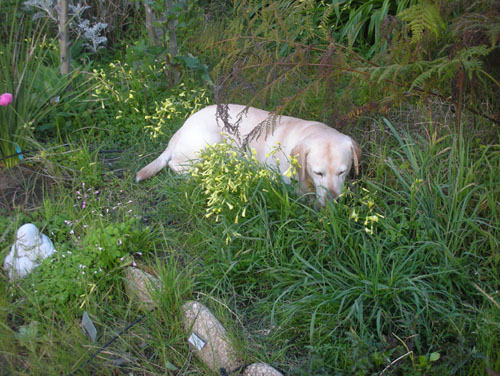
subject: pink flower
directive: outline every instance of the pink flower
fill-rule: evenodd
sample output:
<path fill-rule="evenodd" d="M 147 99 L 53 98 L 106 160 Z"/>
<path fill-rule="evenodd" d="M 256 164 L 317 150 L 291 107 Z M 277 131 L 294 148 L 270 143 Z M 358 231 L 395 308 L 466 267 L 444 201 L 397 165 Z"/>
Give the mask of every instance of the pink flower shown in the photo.
<path fill-rule="evenodd" d="M 8 93 L 3 93 L 5 94 L 0 95 L 0 106 L 6 106 L 10 104 L 12 102 L 13 98 L 12 94 Z"/>

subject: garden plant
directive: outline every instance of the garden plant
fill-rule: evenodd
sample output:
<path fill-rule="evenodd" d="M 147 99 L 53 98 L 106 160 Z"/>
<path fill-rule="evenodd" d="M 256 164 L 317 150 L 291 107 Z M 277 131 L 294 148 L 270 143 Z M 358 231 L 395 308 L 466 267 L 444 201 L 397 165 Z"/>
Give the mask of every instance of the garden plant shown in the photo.
<path fill-rule="evenodd" d="M 2 0 L 0 8 L 0 262 L 9 253 L 19 226 L 31 222 L 51 239 L 57 251 L 26 277 L 11 282 L 3 268 L 0 274 L 0 375 L 120 374 L 147 375 L 216 375 L 192 353 L 183 324 L 183 305 L 190 300 L 203 303 L 224 326 L 235 352 L 244 364 L 267 363 L 285 375 L 500 375 L 500 9 L 499 2 L 466 0 L 434 1 L 388 0 L 356 1 L 289 0 L 261 1 L 159 0 L 139 1 Z M 213 103 L 238 103 L 325 123 L 357 139 L 363 152 L 359 177 L 351 172 L 341 196 L 320 207 L 312 194 L 297 195 L 295 183 L 285 184 L 279 173 L 257 163 L 254 157 L 229 143 L 207 148 L 186 174 L 176 175 L 167 169 L 142 183 L 134 180 L 136 172 L 156 157 L 189 115 Z M 137 303 L 125 289 L 126 269 L 132 266 L 155 276 L 162 288 L 152 292 L 155 309 Z M 64 2 L 68 10 L 64 30 L 68 51 L 61 49 L 61 10 Z M 94 340 L 81 329 L 84 312 L 97 330 Z M 288 176 L 294 176 L 297 163 L 293 160 Z M 71 64 L 61 71 L 64 54 Z"/>

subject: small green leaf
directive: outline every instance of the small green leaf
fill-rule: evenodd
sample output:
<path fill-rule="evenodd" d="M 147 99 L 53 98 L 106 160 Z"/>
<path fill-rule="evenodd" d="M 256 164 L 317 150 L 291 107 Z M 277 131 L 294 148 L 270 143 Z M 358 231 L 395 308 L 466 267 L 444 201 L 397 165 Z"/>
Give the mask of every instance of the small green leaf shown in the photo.
<path fill-rule="evenodd" d="M 430 362 L 434 362 L 440 359 L 440 354 L 438 352 L 434 352 L 430 354 L 430 359 L 429 357 Z"/>
<path fill-rule="evenodd" d="M 427 360 L 426 356 L 422 355 L 418 357 L 418 362 L 421 367 L 425 367 L 427 364 Z"/>
<path fill-rule="evenodd" d="M 165 367 L 166 369 L 174 371 L 178 370 L 178 369 L 175 365 L 168 361 L 166 361 Z"/>

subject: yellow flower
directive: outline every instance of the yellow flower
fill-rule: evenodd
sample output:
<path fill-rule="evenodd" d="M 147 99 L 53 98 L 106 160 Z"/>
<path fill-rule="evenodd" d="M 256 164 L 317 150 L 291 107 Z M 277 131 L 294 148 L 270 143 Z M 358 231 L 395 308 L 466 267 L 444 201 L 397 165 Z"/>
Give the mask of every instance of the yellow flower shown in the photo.
<path fill-rule="evenodd" d="M 354 208 L 351 214 L 351 219 L 354 219 L 355 222 L 358 222 L 359 218 L 358 214 L 357 214 L 355 209 Z"/>
<path fill-rule="evenodd" d="M 287 171 L 284 172 L 283 175 L 288 178 L 292 178 L 291 177 L 293 173 L 293 169 L 291 165 L 287 170 Z"/>
<path fill-rule="evenodd" d="M 374 216 L 367 216 L 364 223 L 365 227 L 369 222 L 375 223 L 373 222 L 378 222 L 378 216 L 376 215 L 372 215 Z"/>

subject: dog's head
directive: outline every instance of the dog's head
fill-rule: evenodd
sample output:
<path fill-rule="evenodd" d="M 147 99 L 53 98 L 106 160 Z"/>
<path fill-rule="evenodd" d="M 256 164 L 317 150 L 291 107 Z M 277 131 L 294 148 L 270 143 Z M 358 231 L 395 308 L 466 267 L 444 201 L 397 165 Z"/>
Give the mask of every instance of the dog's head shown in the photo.
<path fill-rule="evenodd" d="M 303 193 L 310 191 L 315 191 L 321 204 L 325 204 L 325 199 L 329 197 L 334 198 L 338 197 L 342 192 L 344 182 L 353 164 L 354 164 L 356 175 L 359 173 L 359 162 L 361 158 L 361 150 L 357 142 L 347 136 L 338 139 L 330 140 L 327 138 L 311 140 L 307 139 L 297 145 L 292 151 L 292 156 L 296 157 L 300 166 L 297 172 L 297 178 L 301 185 Z"/>

